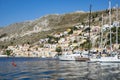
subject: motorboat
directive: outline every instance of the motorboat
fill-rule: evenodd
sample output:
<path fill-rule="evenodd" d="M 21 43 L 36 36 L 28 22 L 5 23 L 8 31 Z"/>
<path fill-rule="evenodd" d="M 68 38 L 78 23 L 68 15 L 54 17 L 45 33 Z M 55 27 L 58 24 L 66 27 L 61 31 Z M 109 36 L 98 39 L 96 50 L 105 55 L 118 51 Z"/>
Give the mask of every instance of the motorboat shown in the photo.
<path fill-rule="evenodd" d="M 81 51 L 78 52 L 68 53 L 67 52 L 63 54 L 58 56 L 59 60 L 66 61 L 85 61 L 89 60 L 88 55 L 88 53 L 85 53 Z"/>
<path fill-rule="evenodd" d="M 79 54 L 72 54 L 66 53 L 58 56 L 59 60 L 66 61 L 75 61 L 76 59 L 75 58 L 81 55 Z"/>

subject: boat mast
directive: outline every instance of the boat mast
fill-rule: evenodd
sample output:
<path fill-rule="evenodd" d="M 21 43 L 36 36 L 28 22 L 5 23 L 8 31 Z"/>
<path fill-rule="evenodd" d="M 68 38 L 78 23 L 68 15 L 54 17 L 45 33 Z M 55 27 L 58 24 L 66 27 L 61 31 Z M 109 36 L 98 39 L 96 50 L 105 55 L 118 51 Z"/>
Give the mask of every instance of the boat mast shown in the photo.
<path fill-rule="evenodd" d="M 118 28 L 119 24 L 118 19 L 118 4 L 116 4 L 116 25 L 117 23 L 116 28 L 116 47 L 118 43 Z"/>
<path fill-rule="evenodd" d="M 102 16 L 102 20 L 101 31 L 101 47 L 100 47 L 102 50 L 103 46 L 103 28 L 102 30 L 103 26 L 103 13 Z"/>
<path fill-rule="evenodd" d="M 91 24 L 90 26 L 91 20 L 91 9 L 92 5 L 90 3 L 90 6 L 89 11 L 90 9 L 89 16 L 89 56 L 90 54 L 90 28 Z"/>
<path fill-rule="evenodd" d="M 109 0 L 109 20 L 110 32 L 110 49 L 112 52 L 112 46 L 111 33 L 111 1 Z"/>

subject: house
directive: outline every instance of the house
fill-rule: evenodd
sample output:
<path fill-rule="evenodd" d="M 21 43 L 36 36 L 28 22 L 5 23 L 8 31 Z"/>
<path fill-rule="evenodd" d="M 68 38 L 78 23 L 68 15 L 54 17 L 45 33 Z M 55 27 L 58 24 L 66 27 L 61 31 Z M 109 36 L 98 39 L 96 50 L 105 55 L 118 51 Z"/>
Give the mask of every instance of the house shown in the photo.
<path fill-rule="evenodd" d="M 63 34 L 64 36 L 68 35 L 68 32 L 66 31 L 65 30 Z"/>
<path fill-rule="evenodd" d="M 113 24 L 113 26 L 118 27 L 119 27 L 119 22 L 118 21 L 114 21 Z"/>
<path fill-rule="evenodd" d="M 102 29 L 105 30 L 106 30 L 110 29 L 110 25 L 106 24 L 104 25 L 103 25 Z M 115 26 L 111 25 L 111 28 Z"/>
<path fill-rule="evenodd" d="M 65 38 L 59 38 L 61 39 L 57 42 L 59 43 L 63 43 L 65 40 Z"/>

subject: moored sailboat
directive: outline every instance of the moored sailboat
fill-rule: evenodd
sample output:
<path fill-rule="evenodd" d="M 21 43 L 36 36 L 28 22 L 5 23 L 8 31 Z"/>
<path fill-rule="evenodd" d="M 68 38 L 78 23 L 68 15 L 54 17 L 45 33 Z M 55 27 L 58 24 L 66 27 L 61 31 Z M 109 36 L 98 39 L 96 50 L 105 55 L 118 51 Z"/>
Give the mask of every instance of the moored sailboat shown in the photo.
<path fill-rule="evenodd" d="M 71 54 L 70 53 L 66 53 L 58 56 L 59 60 L 62 60 L 62 61 L 89 61 L 90 59 L 89 59 L 89 54 L 90 54 L 90 44 L 89 44 L 89 51 L 79 51 L 74 53 L 73 51 Z M 89 41 L 90 41 L 90 19 L 91 19 L 91 5 L 90 5 L 90 14 L 89 14 Z M 90 42 L 89 42 L 90 43 Z"/>
<path fill-rule="evenodd" d="M 111 36 L 111 2 L 109 1 L 109 21 L 110 23 L 109 23 L 109 26 L 110 26 L 110 52 L 109 52 L 109 55 L 106 55 L 106 56 L 102 56 L 99 54 L 100 56 L 99 57 L 96 57 L 94 58 L 92 57 L 90 58 L 90 62 L 120 62 L 120 52 L 117 51 L 113 51 L 113 49 L 112 49 L 112 41 L 111 38 L 112 36 Z M 117 40 L 116 40 L 116 43 L 117 43 Z M 116 31 L 118 31 L 116 30 Z M 102 19 L 103 20 L 103 19 Z M 117 32 L 116 32 L 117 33 Z M 117 34 L 116 35 L 117 35 Z M 117 38 L 116 38 L 117 39 Z"/>

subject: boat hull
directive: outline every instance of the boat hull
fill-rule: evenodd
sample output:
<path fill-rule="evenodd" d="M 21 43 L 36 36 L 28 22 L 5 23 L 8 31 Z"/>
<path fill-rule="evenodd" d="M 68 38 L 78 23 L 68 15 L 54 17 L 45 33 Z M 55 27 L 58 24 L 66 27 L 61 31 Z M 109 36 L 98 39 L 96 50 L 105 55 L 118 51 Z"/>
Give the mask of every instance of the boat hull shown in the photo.
<path fill-rule="evenodd" d="M 0 55 L 0 57 L 9 57 L 6 55 Z"/>
<path fill-rule="evenodd" d="M 79 54 L 73 54 L 67 55 L 69 54 L 65 55 L 62 55 L 58 57 L 60 59 L 58 60 L 65 61 L 88 61 L 89 59 L 89 58 L 85 56 L 81 57 L 81 55 Z"/>
<path fill-rule="evenodd" d="M 79 56 L 74 58 L 76 59 L 74 60 L 79 61 L 89 61 L 91 59 L 84 57 Z"/>
<path fill-rule="evenodd" d="M 81 55 L 79 54 L 69 54 L 65 55 L 62 55 L 58 56 L 59 60 L 64 61 L 75 61 L 76 59 L 74 58 Z"/>
<path fill-rule="evenodd" d="M 96 58 L 92 58 L 91 57 L 90 62 L 120 62 L 120 58 L 114 57 L 103 57 L 99 58 L 98 59 Z"/>

